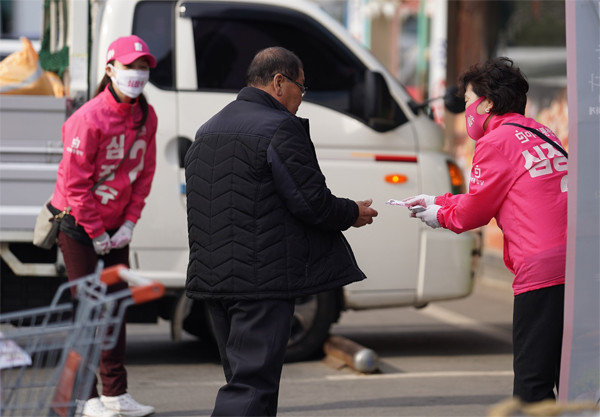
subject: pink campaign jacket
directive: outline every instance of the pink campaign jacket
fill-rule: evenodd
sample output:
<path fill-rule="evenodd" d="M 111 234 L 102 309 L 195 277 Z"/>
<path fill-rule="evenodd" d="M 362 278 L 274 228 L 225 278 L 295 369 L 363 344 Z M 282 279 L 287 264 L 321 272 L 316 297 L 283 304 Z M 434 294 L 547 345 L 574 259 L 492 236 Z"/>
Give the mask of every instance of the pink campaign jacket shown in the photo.
<path fill-rule="evenodd" d="M 565 283 L 565 271 L 567 220 L 567 159 L 552 146 L 525 129 L 503 124 L 510 122 L 535 128 L 560 145 L 560 140 L 546 127 L 519 114 L 513 113 L 492 117 L 483 137 L 478 140 L 475 147 L 468 194 L 453 195 L 447 194 L 436 198 L 436 204 L 443 206 L 438 212 L 438 220 L 441 226 L 458 233 L 486 225 L 494 216 L 504 235 L 504 263 L 515 276 L 513 284 L 514 295 L 534 290 Z"/>
<path fill-rule="evenodd" d="M 118 228 L 127 220 L 136 223 L 140 216 L 150 189 L 155 170 L 156 149 L 155 138 L 157 126 L 157 118 L 153 108 L 149 105 L 148 117 L 138 136 L 135 121 L 140 120 L 142 111 L 138 104 L 120 103 L 115 100 L 107 87 L 102 93 L 92 99 L 75 112 L 64 124 L 62 129 L 63 147 L 63 156 L 58 168 L 56 185 L 51 204 L 61 210 L 70 207 L 72 215 L 92 239 L 98 237 L 107 230 Z M 117 171 L 92 192 L 91 188 L 102 177 L 116 167 L 132 144 L 129 154 Z"/>

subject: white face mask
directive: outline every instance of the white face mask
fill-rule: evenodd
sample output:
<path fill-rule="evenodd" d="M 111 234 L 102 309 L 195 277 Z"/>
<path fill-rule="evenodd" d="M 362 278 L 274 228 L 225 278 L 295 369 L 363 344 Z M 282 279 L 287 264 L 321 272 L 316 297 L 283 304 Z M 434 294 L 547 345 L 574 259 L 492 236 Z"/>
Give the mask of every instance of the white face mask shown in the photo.
<path fill-rule="evenodd" d="M 109 64 L 115 74 L 111 79 L 118 89 L 126 96 L 132 98 L 137 98 L 142 92 L 149 79 L 149 71 L 145 70 L 121 69 L 117 70 L 113 65 Z"/>

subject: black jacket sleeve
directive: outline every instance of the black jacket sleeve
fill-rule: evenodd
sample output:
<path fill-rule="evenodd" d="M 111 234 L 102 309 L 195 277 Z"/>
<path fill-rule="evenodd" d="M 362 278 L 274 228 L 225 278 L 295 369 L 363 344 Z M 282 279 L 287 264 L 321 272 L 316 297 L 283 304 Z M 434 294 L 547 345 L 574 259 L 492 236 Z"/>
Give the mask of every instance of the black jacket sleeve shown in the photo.
<path fill-rule="evenodd" d="M 290 211 L 303 222 L 325 230 L 346 230 L 355 222 L 358 216 L 358 207 L 354 201 L 344 198 L 339 198 L 332 194 L 326 184 L 325 177 L 320 169 L 312 142 L 307 134 L 308 129 L 303 126 L 299 119 L 289 119 L 283 122 L 273 137 L 267 151 L 268 162 L 270 163 L 276 189 L 278 193 Z"/>

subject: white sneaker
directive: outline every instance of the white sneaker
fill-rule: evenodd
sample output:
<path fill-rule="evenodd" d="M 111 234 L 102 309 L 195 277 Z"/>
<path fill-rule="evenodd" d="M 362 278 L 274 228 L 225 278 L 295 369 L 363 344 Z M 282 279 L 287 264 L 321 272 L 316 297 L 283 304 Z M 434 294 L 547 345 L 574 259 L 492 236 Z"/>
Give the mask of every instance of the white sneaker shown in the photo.
<path fill-rule="evenodd" d="M 126 393 L 115 397 L 101 396 L 101 400 L 105 408 L 116 413 L 121 417 L 143 417 L 154 413 L 154 407 L 140 404 L 132 398 L 130 394 Z"/>
<path fill-rule="evenodd" d="M 82 417 L 118 417 L 118 414 L 113 411 L 107 409 L 104 405 L 99 398 L 93 398 L 86 401 L 83 405 Z"/>

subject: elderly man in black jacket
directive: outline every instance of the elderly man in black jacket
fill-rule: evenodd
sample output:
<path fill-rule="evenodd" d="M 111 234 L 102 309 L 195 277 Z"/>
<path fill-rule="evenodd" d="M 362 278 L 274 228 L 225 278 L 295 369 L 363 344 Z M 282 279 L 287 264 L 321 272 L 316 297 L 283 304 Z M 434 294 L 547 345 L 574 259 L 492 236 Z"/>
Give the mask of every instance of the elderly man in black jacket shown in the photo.
<path fill-rule="evenodd" d="M 359 227 L 371 223 L 378 212 L 371 208 L 371 200 L 357 202 L 334 196 L 328 188 L 319 166 L 309 132 L 308 121 L 295 116 L 305 91 L 303 65 L 295 54 L 281 47 L 272 47 L 258 52 L 247 71 L 247 86 L 239 92 L 237 99 L 224 108 L 201 127 L 185 159 L 188 226 L 190 253 L 186 289 L 188 297 L 207 301 L 213 322 L 227 383 L 218 391 L 213 416 L 276 416 L 280 378 L 294 310 L 294 297 L 330 290 L 365 278 L 354 258 L 351 248 L 341 232 L 352 226 Z"/>

